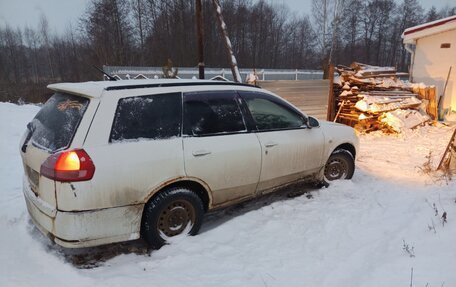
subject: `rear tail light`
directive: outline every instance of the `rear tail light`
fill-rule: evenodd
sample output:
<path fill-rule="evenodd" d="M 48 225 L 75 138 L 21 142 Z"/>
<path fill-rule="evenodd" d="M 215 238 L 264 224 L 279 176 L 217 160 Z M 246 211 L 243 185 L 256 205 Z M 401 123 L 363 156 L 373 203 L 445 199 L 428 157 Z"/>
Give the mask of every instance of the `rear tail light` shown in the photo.
<path fill-rule="evenodd" d="M 63 182 L 84 181 L 92 179 L 95 171 L 95 167 L 92 160 L 86 152 L 82 149 L 78 149 L 74 150 L 66 151 L 50 155 L 41 166 L 40 171 L 41 175 L 54 180 Z"/>

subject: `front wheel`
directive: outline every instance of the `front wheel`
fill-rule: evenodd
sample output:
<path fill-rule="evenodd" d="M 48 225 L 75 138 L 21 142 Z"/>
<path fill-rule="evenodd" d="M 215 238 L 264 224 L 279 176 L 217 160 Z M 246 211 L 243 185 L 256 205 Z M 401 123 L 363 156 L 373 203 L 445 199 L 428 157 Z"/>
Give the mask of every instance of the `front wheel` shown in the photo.
<path fill-rule="evenodd" d="M 142 236 L 153 249 L 158 249 L 167 243 L 165 239 L 184 233 L 195 236 L 198 232 L 202 223 L 204 211 L 203 205 L 201 200 L 195 193 L 188 189 L 180 187 L 176 187 L 162 192 L 146 204 L 143 215 L 142 228 Z"/>
<path fill-rule="evenodd" d="M 346 150 L 338 149 L 333 152 L 329 158 L 325 166 L 324 172 L 324 176 L 326 181 L 330 181 L 342 179 L 351 179 L 354 173 L 355 166 L 354 159 L 352 154 Z"/>

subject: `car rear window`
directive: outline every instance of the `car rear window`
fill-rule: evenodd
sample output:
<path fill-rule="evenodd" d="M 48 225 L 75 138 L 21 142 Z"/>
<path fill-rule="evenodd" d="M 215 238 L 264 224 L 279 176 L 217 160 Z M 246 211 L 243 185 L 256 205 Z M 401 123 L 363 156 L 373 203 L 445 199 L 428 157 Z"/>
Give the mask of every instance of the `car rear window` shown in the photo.
<path fill-rule="evenodd" d="M 30 138 L 32 144 L 40 148 L 53 152 L 67 148 L 70 144 L 89 103 L 89 99 L 83 97 L 62 93 L 56 93 L 47 101 L 28 126 L 29 130 L 32 134 Z"/>
<path fill-rule="evenodd" d="M 115 142 L 127 140 L 152 139 L 165 139 L 180 136 L 182 119 L 182 98 L 181 93 L 170 93 L 166 94 L 162 94 L 124 98 L 119 101 L 110 138 L 110 142 Z"/>

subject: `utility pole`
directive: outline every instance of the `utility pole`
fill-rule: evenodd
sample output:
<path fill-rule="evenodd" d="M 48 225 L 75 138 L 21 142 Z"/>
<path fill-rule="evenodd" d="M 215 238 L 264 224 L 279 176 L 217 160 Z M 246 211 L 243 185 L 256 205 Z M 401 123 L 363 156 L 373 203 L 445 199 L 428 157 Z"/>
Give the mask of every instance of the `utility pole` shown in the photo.
<path fill-rule="evenodd" d="M 203 32 L 203 28 L 202 7 L 202 0 L 195 0 L 196 14 L 197 33 L 198 51 L 198 61 L 199 75 L 199 79 L 203 79 L 205 78 L 205 74 L 204 70 L 205 66 L 204 61 L 204 53 L 203 36 L 204 38 Z"/>
<path fill-rule="evenodd" d="M 231 69 L 233 76 L 235 82 L 242 82 L 242 81 L 239 70 L 237 65 L 237 61 L 233 52 L 233 51 L 230 39 L 229 39 L 226 25 L 223 19 L 221 8 L 220 4 L 219 4 L 218 0 L 212 0 L 214 8 L 215 9 L 219 25 L 221 32 L 225 45 L 229 59 Z"/>

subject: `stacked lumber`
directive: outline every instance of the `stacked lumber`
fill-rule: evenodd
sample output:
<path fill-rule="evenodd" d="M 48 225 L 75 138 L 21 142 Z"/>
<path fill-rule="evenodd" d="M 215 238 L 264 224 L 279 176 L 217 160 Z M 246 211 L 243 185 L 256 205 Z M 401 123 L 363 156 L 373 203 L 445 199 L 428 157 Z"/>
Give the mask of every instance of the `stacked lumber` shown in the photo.
<path fill-rule="evenodd" d="M 427 115 L 426 110 L 429 105 L 429 89 L 422 85 L 417 85 L 402 81 L 399 77 L 404 75 L 404 73 L 398 73 L 394 67 L 380 67 L 367 65 L 355 62 L 349 67 L 339 65 L 335 68 L 340 77 L 334 81 L 333 88 L 334 97 L 337 112 L 335 117 L 335 121 L 352 126 L 361 131 L 366 132 L 377 130 L 382 130 L 389 133 L 396 132 L 400 132 L 405 129 L 413 128 L 430 120 L 432 118 Z M 421 95 L 421 93 L 427 95 L 427 98 Z"/>

